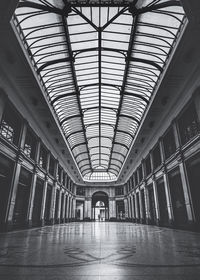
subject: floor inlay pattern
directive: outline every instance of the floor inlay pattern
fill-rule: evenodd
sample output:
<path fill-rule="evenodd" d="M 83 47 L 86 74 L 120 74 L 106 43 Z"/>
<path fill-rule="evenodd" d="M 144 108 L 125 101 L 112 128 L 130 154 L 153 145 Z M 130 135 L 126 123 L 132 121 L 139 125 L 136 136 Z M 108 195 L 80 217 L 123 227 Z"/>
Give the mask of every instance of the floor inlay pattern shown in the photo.
<path fill-rule="evenodd" d="M 129 223 L 86 222 L 84 223 L 77 223 L 57 225 L 50 227 L 14 232 L 0 234 L 0 279 L 7 280 L 41 279 L 56 280 L 112 280 L 116 279 L 125 280 L 135 279 L 146 280 L 154 279 L 164 280 L 168 279 L 177 280 L 193 280 L 200 279 L 200 234 L 198 233 Z"/>

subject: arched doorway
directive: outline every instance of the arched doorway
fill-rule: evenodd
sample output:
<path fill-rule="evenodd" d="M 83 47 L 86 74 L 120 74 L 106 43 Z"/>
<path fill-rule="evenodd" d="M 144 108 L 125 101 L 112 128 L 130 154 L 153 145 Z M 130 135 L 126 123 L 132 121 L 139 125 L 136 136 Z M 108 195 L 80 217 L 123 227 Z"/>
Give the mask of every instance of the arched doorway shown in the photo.
<path fill-rule="evenodd" d="M 96 221 L 104 221 L 109 220 L 109 208 L 108 195 L 104 192 L 99 191 L 99 192 L 94 193 L 92 197 L 92 219 Z"/>

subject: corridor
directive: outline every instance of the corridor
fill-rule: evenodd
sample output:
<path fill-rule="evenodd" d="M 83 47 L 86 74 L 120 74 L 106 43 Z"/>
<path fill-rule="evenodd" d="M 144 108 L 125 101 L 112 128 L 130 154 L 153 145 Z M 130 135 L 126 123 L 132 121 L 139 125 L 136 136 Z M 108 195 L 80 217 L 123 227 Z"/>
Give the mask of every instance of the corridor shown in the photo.
<path fill-rule="evenodd" d="M 191 232 L 138 224 L 114 222 L 85 222 L 77 223 L 63 224 L 0 234 L 0 279 L 5 280 L 42 280 L 46 279 L 51 280 L 135 280 L 148 280 L 152 279 L 157 280 L 195 280 L 200 279 L 200 234 L 195 232 Z"/>

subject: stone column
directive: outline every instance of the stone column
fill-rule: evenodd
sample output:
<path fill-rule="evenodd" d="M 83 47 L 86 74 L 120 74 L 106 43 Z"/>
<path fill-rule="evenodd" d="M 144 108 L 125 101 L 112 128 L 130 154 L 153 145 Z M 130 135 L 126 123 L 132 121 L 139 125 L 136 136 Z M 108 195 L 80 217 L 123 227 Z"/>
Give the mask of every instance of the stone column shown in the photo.
<path fill-rule="evenodd" d="M 69 222 L 69 211 L 68 213 L 69 209 L 68 210 L 69 206 L 68 208 L 69 204 L 69 197 L 68 193 L 66 193 L 66 197 L 65 198 L 66 202 L 64 203 L 66 203 L 65 210 L 65 222 Z"/>
<path fill-rule="evenodd" d="M 65 213 L 66 199 L 66 193 L 64 190 L 63 203 L 63 207 L 61 216 L 63 224 L 64 222 L 65 224 Z"/>
<path fill-rule="evenodd" d="M 44 216 L 45 212 L 46 196 L 47 192 L 48 178 L 47 174 L 46 173 L 45 178 L 43 189 L 43 195 L 41 209 L 41 216 L 40 218 L 41 222 L 41 226 L 44 226 Z"/>
<path fill-rule="evenodd" d="M 153 185 L 154 199 L 155 203 L 156 219 L 156 224 L 159 225 L 160 223 L 160 217 L 159 204 L 158 199 L 157 186 L 155 178 L 155 176 L 153 176 Z"/>
<path fill-rule="evenodd" d="M 60 188 L 60 185 L 58 189 L 59 189 L 59 197 L 58 206 L 57 217 L 55 217 L 57 221 L 57 223 L 60 223 L 61 209 L 61 205 L 62 191 Z"/>
<path fill-rule="evenodd" d="M 129 209 L 128 215 L 128 217 L 131 221 L 132 217 L 132 212 L 131 201 L 130 194 L 128 197 L 128 211 Z"/>
<path fill-rule="evenodd" d="M 185 163 L 183 157 L 183 155 L 182 152 L 178 158 L 178 161 L 179 165 L 180 173 L 182 184 L 184 197 L 186 209 L 188 220 L 188 222 L 189 226 L 193 226 L 195 222 L 195 219 L 193 214 L 192 207 L 191 197 L 189 184 L 187 176 Z"/>
<path fill-rule="evenodd" d="M 54 183 L 52 190 L 51 202 L 50 217 L 50 223 L 53 225 L 55 222 L 55 212 L 56 196 L 57 184 L 57 180 L 55 180 Z"/>
<path fill-rule="evenodd" d="M 112 201 L 113 210 L 113 214 L 112 212 L 113 218 L 117 219 L 115 218 L 117 218 L 116 213 L 116 201 L 114 197 L 113 198 L 113 203 Z"/>
<path fill-rule="evenodd" d="M 114 209 L 113 204 L 114 198 L 113 197 L 109 197 L 109 220 L 111 220 L 115 219 L 116 215 L 116 213 L 114 213 Z"/>
<path fill-rule="evenodd" d="M 28 217 L 28 226 L 31 227 L 32 225 L 32 217 L 34 201 L 36 185 L 38 170 L 37 165 L 35 165 L 34 170 L 32 177 L 30 192 L 30 196 L 29 201 L 27 217 Z"/>
<path fill-rule="evenodd" d="M 135 222 L 136 216 L 135 209 L 134 205 L 135 207 L 135 202 L 133 196 L 133 194 L 131 194 L 131 200 L 132 214 L 132 221 Z"/>
<path fill-rule="evenodd" d="M 169 220 L 169 224 L 171 227 L 174 223 L 173 209 L 172 204 L 170 191 L 168 178 L 167 173 L 167 171 L 165 167 L 163 169 L 163 176 L 165 191 L 166 199 L 167 203 L 167 207 Z"/>
<path fill-rule="evenodd" d="M 92 219 L 92 199 L 90 196 L 87 200 L 87 216 L 85 217 L 89 217 L 87 218 Z"/>
<path fill-rule="evenodd" d="M 141 190 L 139 188 L 139 204 L 140 218 L 140 223 L 144 223 L 143 211 L 143 207 L 141 194 Z"/>
<path fill-rule="evenodd" d="M 137 199 L 137 192 L 135 192 L 134 195 L 135 199 L 135 203 L 136 215 L 136 221 L 138 224 L 139 220 L 139 207 Z"/>
<path fill-rule="evenodd" d="M 179 165 L 180 174 L 182 183 L 184 197 L 186 209 L 188 220 L 188 224 L 192 226 L 193 225 L 195 220 L 192 208 L 191 196 L 190 192 L 190 188 L 187 176 L 186 165 L 185 167 L 184 157 L 181 148 L 181 144 L 179 132 L 178 127 L 176 122 L 174 122 L 173 125 L 173 127 L 175 135 L 177 151 L 177 158 Z M 198 96 L 199 98 L 199 93 Z"/>
<path fill-rule="evenodd" d="M 149 224 L 150 224 L 150 219 L 151 219 L 150 215 L 149 202 L 149 195 L 146 182 L 145 181 L 144 192 L 145 204 L 146 218 L 146 223 Z"/>
<path fill-rule="evenodd" d="M 75 221 L 75 218 L 76 214 L 75 216 L 76 208 L 76 200 L 77 199 L 73 198 L 73 221 Z"/>
<path fill-rule="evenodd" d="M 71 194 L 69 194 L 69 198 L 68 211 L 68 217 L 70 223 L 71 221 Z"/>
<path fill-rule="evenodd" d="M 129 218 L 128 217 L 128 204 L 127 197 L 125 197 L 124 200 L 125 216 L 125 219 Z"/>
<path fill-rule="evenodd" d="M 18 154 L 15 164 L 14 169 L 11 186 L 10 199 L 10 203 L 8 204 L 9 206 L 7 219 L 7 223 L 6 227 L 8 230 L 12 229 L 13 223 L 13 217 L 15 204 L 17 191 L 19 180 L 20 173 L 21 171 L 21 167 L 23 160 L 21 156 L 19 155 Z"/>

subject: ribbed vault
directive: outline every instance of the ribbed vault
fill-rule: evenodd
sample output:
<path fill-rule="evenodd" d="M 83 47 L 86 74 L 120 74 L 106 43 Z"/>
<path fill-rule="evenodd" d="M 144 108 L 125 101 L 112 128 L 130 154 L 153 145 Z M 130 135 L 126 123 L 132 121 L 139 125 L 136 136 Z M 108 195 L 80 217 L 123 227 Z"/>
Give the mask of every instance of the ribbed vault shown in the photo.
<path fill-rule="evenodd" d="M 66 0 L 34 0 L 30 1 L 22 0 L 17 7 L 14 20 L 16 26 L 46 93 L 48 100 L 56 115 L 84 180 L 115 180 L 119 174 L 135 136 L 145 111 L 156 89 L 158 82 L 183 25 L 185 16 L 180 1 L 160 0 L 131 1 L 115 0 L 80 1 Z"/>

